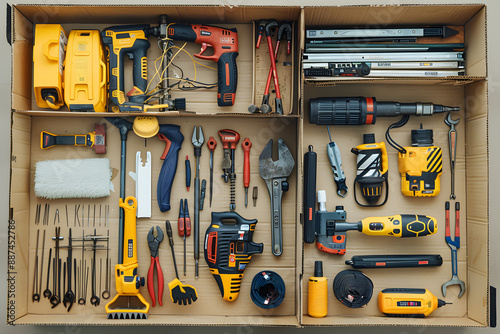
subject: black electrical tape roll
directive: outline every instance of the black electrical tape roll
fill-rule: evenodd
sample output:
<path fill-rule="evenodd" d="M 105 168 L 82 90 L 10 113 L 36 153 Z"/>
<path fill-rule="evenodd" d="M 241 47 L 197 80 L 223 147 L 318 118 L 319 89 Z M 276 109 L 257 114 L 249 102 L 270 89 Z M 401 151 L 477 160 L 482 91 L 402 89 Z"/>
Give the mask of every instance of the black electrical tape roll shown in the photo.
<path fill-rule="evenodd" d="M 280 305 L 284 299 L 285 295 L 285 284 L 280 275 L 272 271 L 261 271 L 253 277 L 251 288 L 251 297 L 254 303 L 261 308 L 268 309 L 274 308 Z"/>
<path fill-rule="evenodd" d="M 352 308 L 359 308 L 367 304 L 371 299 L 373 292 L 373 283 L 363 272 L 355 270 L 345 270 L 339 273 L 338 273 L 334 280 L 333 285 L 334 294 L 339 301 L 346 306 Z"/>

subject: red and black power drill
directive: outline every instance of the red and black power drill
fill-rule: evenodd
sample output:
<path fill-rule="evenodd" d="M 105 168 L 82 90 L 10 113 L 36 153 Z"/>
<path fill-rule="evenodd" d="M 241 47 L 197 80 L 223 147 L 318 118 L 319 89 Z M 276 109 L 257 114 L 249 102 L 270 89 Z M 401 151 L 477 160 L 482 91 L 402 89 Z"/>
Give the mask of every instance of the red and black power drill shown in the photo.
<path fill-rule="evenodd" d="M 182 41 L 193 42 L 203 45 L 199 54 L 194 54 L 195 57 L 202 59 L 215 61 L 218 65 L 218 91 L 217 100 L 219 106 L 230 106 L 234 105 L 237 82 L 237 73 L 236 58 L 238 55 L 238 35 L 236 27 L 229 29 L 205 25 L 194 25 L 168 24 L 167 35 L 169 39 Z M 208 56 L 202 55 L 209 47 L 213 48 L 213 55 Z"/>
<path fill-rule="evenodd" d="M 237 73 L 236 58 L 238 54 L 238 34 L 235 28 L 228 29 L 206 25 L 196 25 L 168 24 L 166 15 L 160 15 L 160 25 L 155 27 L 145 24 L 108 27 L 101 32 L 103 43 L 108 50 L 109 97 L 115 105 L 111 109 L 116 112 L 141 112 L 153 107 L 144 104 L 147 98 L 146 92 L 147 84 L 147 51 L 150 46 L 148 39 L 149 35 L 175 40 L 198 43 L 202 45 L 200 53 L 193 55 L 198 58 L 218 62 L 218 93 L 217 98 L 219 106 L 230 106 L 234 104 L 237 85 Z M 133 60 L 133 78 L 134 88 L 126 94 L 124 90 L 124 61 L 126 55 Z M 210 46 L 213 50 L 213 54 L 209 56 L 202 55 Z M 176 109 L 184 109 L 185 101 L 182 106 Z M 165 106 L 156 105 L 156 108 Z"/>

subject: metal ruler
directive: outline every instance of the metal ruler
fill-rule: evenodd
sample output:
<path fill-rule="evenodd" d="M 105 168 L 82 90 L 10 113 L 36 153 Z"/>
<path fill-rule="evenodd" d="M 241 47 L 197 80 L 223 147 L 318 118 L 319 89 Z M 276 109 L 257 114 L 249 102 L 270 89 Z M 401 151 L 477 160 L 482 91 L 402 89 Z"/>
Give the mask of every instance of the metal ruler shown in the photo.
<path fill-rule="evenodd" d="M 442 62 L 359 62 L 361 63 L 351 62 L 346 63 L 344 62 L 332 62 L 304 63 L 303 66 L 304 69 L 316 68 L 323 68 L 328 69 L 337 68 L 354 67 L 364 65 L 368 66 L 371 70 L 378 69 L 464 69 L 464 62 L 458 61 L 444 61 Z"/>
<path fill-rule="evenodd" d="M 303 59 L 303 63 L 316 62 L 377 62 L 386 61 L 390 62 L 399 61 L 464 61 L 463 52 L 399 52 L 397 53 L 305 53 Z"/>
<path fill-rule="evenodd" d="M 455 35 L 457 31 L 447 27 L 432 27 L 428 28 L 411 28 L 379 29 L 377 28 L 373 29 L 369 28 L 365 29 L 310 29 L 306 30 L 306 38 L 314 39 L 321 38 L 366 38 L 389 37 L 412 37 L 435 36 L 445 37 Z"/>

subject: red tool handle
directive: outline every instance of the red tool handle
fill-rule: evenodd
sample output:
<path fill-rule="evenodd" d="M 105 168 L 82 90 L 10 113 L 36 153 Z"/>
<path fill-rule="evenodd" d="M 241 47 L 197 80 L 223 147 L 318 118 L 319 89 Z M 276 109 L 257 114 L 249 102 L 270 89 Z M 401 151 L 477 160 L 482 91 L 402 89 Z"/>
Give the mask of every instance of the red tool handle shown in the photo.
<path fill-rule="evenodd" d="M 455 233 L 455 237 L 460 237 L 460 203 L 458 202 L 455 203 L 456 217 Z"/>
<path fill-rule="evenodd" d="M 272 38 L 268 34 L 267 39 L 270 57 L 271 67 L 273 74 L 274 83 L 276 92 L 276 98 L 281 99 L 281 94 L 277 75 L 276 62 L 276 57 L 275 59 L 272 43 Z"/>
<path fill-rule="evenodd" d="M 445 203 L 445 237 L 449 237 L 451 236 L 450 231 L 450 213 L 449 215 L 450 204 L 447 200 Z"/>
<path fill-rule="evenodd" d="M 147 281 L 149 294 L 152 300 L 152 307 L 155 307 L 156 303 L 155 299 L 154 282 L 154 268 L 156 264 L 158 282 L 158 302 L 160 306 L 163 306 L 162 302 L 162 298 L 164 286 L 164 279 L 161 267 L 160 266 L 158 257 L 151 257 L 151 263 L 148 272 L 148 276 Z"/>
<path fill-rule="evenodd" d="M 230 147 L 232 150 L 236 149 L 236 146 L 239 141 L 240 137 L 240 136 L 236 131 L 228 129 L 223 129 L 218 132 L 220 137 L 223 144 L 223 149 L 228 149 L 230 143 Z"/>
<path fill-rule="evenodd" d="M 183 220 L 185 220 L 185 229 L 186 237 L 189 237 L 191 233 L 191 222 L 190 217 L 187 217 Z"/>
<path fill-rule="evenodd" d="M 184 236 L 185 228 L 185 218 L 181 218 L 181 216 L 178 220 L 178 232 L 179 236 L 183 237 Z"/>
<path fill-rule="evenodd" d="M 242 146 L 244 153 L 244 162 L 243 177 L 244 187 L 247 188 L 249 187 L 250 179 L 250 149 L 252 145 L 252 144 L 249 138 L 244 138 L 246 139 L 242 142 Z"/>
<path fill-rule="evenodd" d="M 207 144 L 208 147 L 210 151 L 214 151 L 217 145 L 217 142 L 213 136 L 211 136 L 208 141 Z"/>

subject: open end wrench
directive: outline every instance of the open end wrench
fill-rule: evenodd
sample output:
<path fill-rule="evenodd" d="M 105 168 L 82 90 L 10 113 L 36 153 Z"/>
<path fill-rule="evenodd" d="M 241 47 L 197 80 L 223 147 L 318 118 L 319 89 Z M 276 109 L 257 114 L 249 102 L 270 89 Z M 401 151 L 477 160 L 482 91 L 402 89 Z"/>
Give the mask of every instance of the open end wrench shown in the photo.
<path fill-rule="evenodd" d="M 459 123 L 460 119 L 454 120 L 451 119 L 451 113 L 448 113 L 448 115 L 445 119 L 445 123 L 450 126 L 449 135 L 449 146 L 451 177 L 451 189 L 450 200 L 456 200 L 455 189 L 455 164 L 456 158 L 457 136 L 457 132 L 454 126 Z"/>
<path fill-rule="evenodd" d="M 445 203 L 445 210 L 446 214 L 445 219 L 445 240 L 450 248 L 451 250 L 452 276 L 450 280 L 442 285 L 442 291 L 444 298 L 446 295 L 446 291 L 448 286 L 455 285 L 460 285 L 460 292 L 458 298 L 462 296 L 465 291 L 465 283 L 458 278 L 458 270 L 457 251 L 460 247 L 460 203 L 458 202 L 455 203 L 455 218 L 456 222 L 455 227 L 455 237 L 453 241 L 451 238 L 450 226 L 449 211 L 450 204 L 447 200 Z"/>
<path fill-rule="evenodd" d="M 294 159 L 289 149 L 282 139 L 278 138 L 278 160 L 274 162 L 272 158 L 273 142 L 272 138 L 266 145 L 259 157 L 259 171 L 260 175 L 265 181 L 269 192 L 271 204 L 272 243 L 272 251 L 275 256 L 281 255 L 283 250 L 282 241 L 282 217 L 281 212 L 282 196 L 283 192 L 288 190 L 288 185 L 287 178 L 291 173 L 294 167 Z"/>

